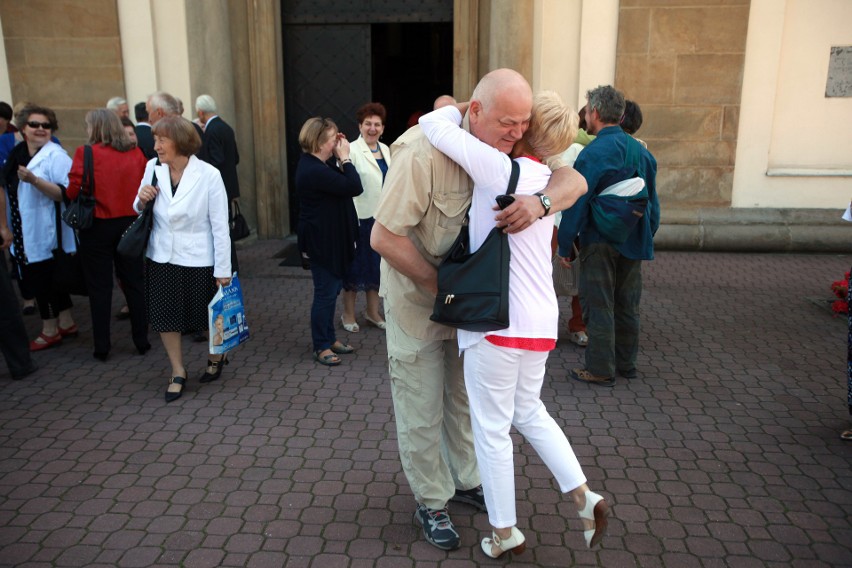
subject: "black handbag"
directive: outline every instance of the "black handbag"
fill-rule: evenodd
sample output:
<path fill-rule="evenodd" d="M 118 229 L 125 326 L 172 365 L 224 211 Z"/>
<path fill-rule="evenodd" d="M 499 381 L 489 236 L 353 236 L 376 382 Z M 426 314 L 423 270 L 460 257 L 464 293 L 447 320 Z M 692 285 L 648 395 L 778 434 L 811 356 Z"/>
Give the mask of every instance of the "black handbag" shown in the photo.
<path fill-rule="evenodd" d="M 505 329 L 509 326 L 509 274 L 510 252 L 508 237 L 500 228 L 493 227 L 482 246 L 475 252 L 470 253 L 469 208 L 459 234 L 438 269 L 438 292 L 430 319 L 435 322 L 463 330 L 483 332 Z M 520 170 L 518 164 L 512 160 L 512 171 L 506 195 L 514 194 Z"/>
<path fill-rule="evenodd" d="M 62 216 L 63 221 L 69 226 L 76 230 L 87 229 L 91 227 L 94 219 L 95 200 L 94 195 L 95 187 L 92 146 L 88 145 L 84 145 L 84 154 L 83 175 L 78 195 L 76 199 L 68 204 Z"/>
<path fill-rule="evenodd" d="M 52 275 L 53 283 L 56 289 L 73 295 L 88 296 L 88 293 L 83 273 L 79 247 L 77 253 L 67 253 L 62 247 L 62 226 L 60 220 L 60 203 L 55 201 L 57 241 L 57 248 L 52 250 L 52 254 L 54 263 Z"/>
<path fill-rule="evenodd" d="M 238 202 L 234 201 L 234 215 L 230 222 L 230 236 L 233 242 L 250 236 L 251 230 L 245 218 L 241 213 Z"/>
<path fill-rule="evenodd" d="M 135 259 L 143 256 L 147 247 L 150 235 L 153 225 L 153 212 L 154 200 L 150 200 L 141 213 L 128 227 L 121 236 L 116 250 L 119 255 L 126 258 Z M 151 185 L 157 185 L 157 180 L 156 171 L 152 176 Z"/>

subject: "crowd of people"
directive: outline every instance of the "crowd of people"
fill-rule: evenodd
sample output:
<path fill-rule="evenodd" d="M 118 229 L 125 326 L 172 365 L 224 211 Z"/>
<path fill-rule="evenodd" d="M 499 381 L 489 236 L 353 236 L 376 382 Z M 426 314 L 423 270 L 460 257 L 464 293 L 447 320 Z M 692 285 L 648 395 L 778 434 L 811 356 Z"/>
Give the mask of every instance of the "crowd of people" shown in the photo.
<path fill-rule="evenodd" d="M 0 345 L 13 378 L 22 378 L 38 370 L 31 353 L 58 346 L 80 332 L 74 320 L 72 295 L 89 295 L 94 359 L 107 362 L 111 348 L 112 293 L 116 279 L 127 303 L 117 317 L 130 319 L 130 334 L 137 352 L 143 356 L 150 350 L 149 327 L 159 333 L 172 368 L 165 395 L 166 403 L 179 399 L 188 374 L 182 358 L 181 336 L 188 333 L 208 333 L 208 304 L 219 286 L 228 285 L 237 259 L 228 229 L 232 208 L 240 193 L 235 169 L 239 160 L 233 130 L 218 116 L 214 98 L 202 94 L 196 101 L 197 122 L 186 121 L 180 101 L 166 92 L 157 92 L 135 107 L 136 126 L 129 118 L 129 104 L 121 97 L 111 98 L 104 108 L 91 110 L 85 117 L 87 144 L 76 149 L 72 159 L 54 135 L 60 127 L 53 109 L 23 102 L 11 113 L 7 103 L 0 103 L 0 120 L 9 121 L 0 156 L 0 242 L 13 261 L 11 274 L 4 258 L 0 265 Z M 119 253 L 119 241 L 146 206 L 151 207 L 152 223 L 145 254 L 130 256 Z M 94 199 L 91 221 L 74 229 L 62 219 L 69 205 L 85 198 Z M 217 380 L 228 361 L 225 354 L 210 354 L 200 382 Z M 21 316 L 37 308 L 42 320 L 41 333 L 28 341 Z M 20 309 L 10 281 L 16 279 L 25 305 Z"/>
<path fill-rule="evenodd" d="M 590 91 L 585 130 L 578 130 L 579 116 L 552 91 L 534 95 L 526 80 L 514 70 L 502 69 L 486 74 L 466 103 L 445 95 L 389 148 L 381 139 L 387 114 L 383 104 L 370 101 L 357 110 L 358 138 L 350 143 L 331 118 L 310 117 L 299 131 L 301 154 L 294 177 L 299 206 L 298 244 L 314 280 L 310 313 L 312 357 L 320 365 L 335 366 L 356 349 L 336 336 L 337 297 L 343 293 L 340 327 L 354 334 L 366 323 L 386 331 L 390 378 L 402 466 L 417 503 L 414 515 L 429 543 L 446 551 L 460 547 L 460 539 L 449 515 L 448 501 L 466 503 L 488 513 L 492 533 L 481 541 L 482 552 L 493 558 L 525 549 L 525 537 L 517 527 L 514 488 L 512 425 L 530 441 L 579 512 L 587 546 L 597 546 L 606 531 L 609 504 L 591 489 L 567 438 L 539 399 L 548 354 L 557 344 L 558 305 L 550 276 L 555 213 L 566 210 L 557 233 L 564 264 L 572 262 L 565 243 L 579 242 L 583 265 L 589 252 L 600 250 L 602 274 L 610 265 L 616 294 L 620 294 L 621 263 L 630 264 L 631 303 L 609 301 L 609 318 L 619 322 L 609 339 L 598 326 L 607 319 L 605 302 L 585 288 L 598 285 L 599 277 L 583 279 L 579 298 L 574 298 L 572 324 L 588 328 L 587 370 L 575 370 L 575 378 L 599 385 L 635 371 L 635 342 L 624 351 L 624 337 L 635 336 L 638 270 L 658 221 L 653 158 L 644 150 L 641 174 L 651 188 L 651 213 L 641 231 L 639 255 L 592 239 L 585 209 L 593 172 L 584 170 L 584 155 L 596 149 L 612 163 L 630 161 L 618 141 L 627 136 L 617 124 L 625 112 L 623 96 L 609 86 Z M 26 104 L 14 118 L 21 131 L 11 142 L 3 168 L 0 235 L 10 251 L 22 298 L 32 298 L 42 317 L 42 332 L 28 343 L 5 263 L 0 271 L 0 296 L 13 324 L 3 336 L 3 351 L 15 379 L 37 369 L 29 353 L 53 347 L 77 333 L 69 291 L 57 286 L 55 248 L 78 254 L 89 295 L 95 359 L 107 361 L 111 348 L 112 292 L 116 278 L 124 295 L 134 346 L 142 356 L 149 350 L 148 329 L 158 332 L 171 366 L 165 392 L 166 403 L 179 399 L 189 375 L 181 347 L 184 334 L 211 333 L 211 344 L 222 341 L 221 325 L 209 331 L 207 305 L 219 286 L 228 284 L 237 262 L 228 222 L 239 191 L 236 169 L 239 158 L 232 129 L 218 117 L 215 101 L 206 94 L 196 99 L 197 122 L 183 119 L 181 102 L 160 91 L 134 107 L 135 126 L 126 100 L 117 97 L 86 115 L 87 143 L 70 158 L 53 135 L 59 126 L 51 109 Z M 452 329 L 429 320 L 437 289 L 436 269 L 469 211 L 473 251 L 496 225 L 508 234 L 511 256 L 509 288 L 510 325 L 505 329 L 486 333 Z M 130 259 L 117 251 L 123 232 L 147 209 L 154 219 L 145 255 Z M 95 197 L 92 226 L 75 231 L 59 220 L 67 205 L 84 194 Z M 521 171 L 513 203 L 495 213 L 494 198 L 505 191 L 513 160 Z M 210 352 L 201 383 L 218 379 L 229 359 Z M 355 308 L 358 291 L 364 292 L 366 309 L 358 318 Z M 577 329 L 571 329 L 574 342 L 585 347 Z M 93 174 L 86 173 L 87 151 L 93 164 Z M 603 157 L 590 162 L 602 172 Z M 572 151 L 574 139 L 588 145 Z"/>
<path fill-rule="evenodd" d="M 590 89 L 578 114 L 551 91 L 534 94 L 525 78 L 510 68 L 485 74 L 466 103 L 445 95 L 389 148 L 382 140 L 387 113 L 381 102 L 367 102 L 355 112 L 359 133 L 352 143 L 331 118 L 312 117 L 302 125 L 298 141 L 302 152 L 293 178 L 299 205 L 298 246 L 314 281 L 310 318 L 312 359 L 319 365 L 336 366 L 357 349 L 337 337 L 337 297 L 343 295 L 339 326 L 354 334 L 366 323 L 386 332 L 388 363 L 401 465 L 416 502 L 414 515 L 428 543 L 447 551 L 462 544 L 448 509 L 450 502 L 465 503 L 487 513 L 491 531 L 479 542 L 483 553 L 492 558 L 524 552 L 527 541 L 517 525 L 511 427 L 528 440 L 577 509 L 587 548 L 599 545 L 606 531 L 611 507 L 603 496 L 592 491 L 568 439 L 540 400 L 548 353 L 557 347 L 559 307 L 552 283 L 553 253 L 561 266 L 581 265 L 579 293 L 572 297 L 568 339 L 585 349 L 585 366 L 570 372 L 575 381 L 612 388 L 618 377 L 637 379 L 643 261 L 654 259 L 654 239 L 660 220 L 655 158 L 635 135 L 643 121 L 640 107 L 610 85 Z M 184 333 L 212 333 L 211 345 L 223 343 L 221 319 L 208 331 L 207 305 L 219 285 L 228 285 L 237 262 L 228 224 L 239 190 L 236 169 L 239 158 L 232 129 L 218 115 L 214 99 L 206 94 L 196 99 L 197 122 L 184 120 L 180 100 L 160 91 L 134 107 L 136 126 L 130 121 L 128 102 L 118 97 L 86 115 L 87 143 L 93 150 L 94 182 L 86 188 L 83 147 L 70 158 L 53 136 L 59 127 L 52 109 L 26 104 L 14 113 L 15 128 L 1 138 L 0 239 L 10 251 L 21 297 L 39 307 L 42 331 L 28 343 L 5 261 L 0 268 L 0 344 L 13 378 L 22 378 L 37 369 L 29 353 L 51 348 L 77 333 L 70 294 L 53 279 L 56 248 L 79 254 L 89 295 L 95 358 L 106 362 L 110 349 L 112 291 L 115 274 L 126 299 L 134 345 L 141 355 L 149 351 L 148 328 L 159 333 L 171 366 L 165 401 L 179 399 L 188 376 L 181 344 Z M 509 326 L 493 332 L 457 330 L 429 320 L 437 292 L 437 269 L 467 218 L 474 252 L 496 226 L 507 234 L 511 257 L 509 268 Z M 145 258 L 125 258 L 116 252 L 123 231 L 147 208 L 152 208 L 153 226 Z M 58 221 L 68 202 L 83 192 L 93 193 L 96 203 L 92 226 L 76 232 Z M 622 237 L 612 237 L 608 214 L 602 203 L 612 208 L 632 206 Z M 229 359 L 210 353 L 201 383 L 218 379 Z M 514 167 L 519 171 L 513 202 L 500 209 L 495 199 L 505 191 Z M 356 293 L 364 291 L 366 308 L 358 322 Z M 12 118 L 0 102 L 0 121 Z M 852 364 L 850 368 L 850 409 L 852 413 Z"/>

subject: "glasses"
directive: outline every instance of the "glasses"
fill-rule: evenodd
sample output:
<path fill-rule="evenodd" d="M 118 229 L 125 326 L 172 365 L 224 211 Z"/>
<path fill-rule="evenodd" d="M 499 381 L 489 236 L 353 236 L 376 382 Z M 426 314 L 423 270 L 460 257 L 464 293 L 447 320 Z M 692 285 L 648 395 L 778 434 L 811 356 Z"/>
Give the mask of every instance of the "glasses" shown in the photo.
<path fill-rule="evenodd" d="M 44 122 L 30 121 L 26 124 L 31 128 L 36 129 L 41 128 L 47 130 L 51 130 L 52 126 L 50 122 Z"/>

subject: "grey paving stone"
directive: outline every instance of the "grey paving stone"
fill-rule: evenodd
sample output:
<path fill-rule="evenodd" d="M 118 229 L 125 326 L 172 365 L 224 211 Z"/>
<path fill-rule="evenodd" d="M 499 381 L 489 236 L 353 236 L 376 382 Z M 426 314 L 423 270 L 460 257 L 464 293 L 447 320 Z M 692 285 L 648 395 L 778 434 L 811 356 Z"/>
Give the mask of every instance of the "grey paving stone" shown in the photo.
<path fill-rule="evenodd" d="M 420 527 L 412 523 L 414 501 L 399 465 L 383 331 L 365 326 L 358 334 L 339 334 L 359 349 L 338 368 L 322 368 L 311 361 L 308 320 L 312 289 L 309 275 L 298 268 L 280 267 L 273 255 L 283 248 L 283 241 L 260 241 L 239 251 L 253 339 L 233 353 L 220 381 L 203 386 L 195 380 L 205 362 L 205 345 L 183 343 L 191 378 L 182 399 L 166 406 L 161 397 L 169 366 L 159 341 L 145 357 L 135 355 L 126 324 L 113 323 L 113 352 L 107 364 L 91 359 L 91 327 L 84 299 L 75 307 L 81 337 L 36 355 L 42 370 L 25 380 L 13 382 L 0 372 L 0 556 L 5 564 L 25 566 L 280 566 L 449 568 L 496 564 L 478 551 L 478 541 L 488 531 L 487 517 L 464 505 L 451 508 L 463 542 L 459 550 L 444 553 L 424 543 Z M 562 339 L 550 357 L 542 399 L 568 435 L 592 488 L 604 493 L 614 506 L 609 534 L 601 549 L 586 551 L 573 502 L 559 494 L 549 472 L 529 445 L 515 434 L 519 526 L 527 535 L 528 551 L 511 562 L 517 566 L 764 567 L 828 568 L 852 566 L 852 448 L 836 437 L 848 424 L 844 386 L 845 324 L 807 298 L 831 296 L 827 286 L 850 267 L 852 255 L 665 253 L 644 266 L 643 327 L 638 380 L 620 380 L 614 389 L 603 390 L 568 380 L 568 370 L 583 363 L 582 349 Z M 562 298 L 560 329 L 565 330 L 570 308 Z M 38 321 L 26 319 L 30 334 L 37 334 Z"/>

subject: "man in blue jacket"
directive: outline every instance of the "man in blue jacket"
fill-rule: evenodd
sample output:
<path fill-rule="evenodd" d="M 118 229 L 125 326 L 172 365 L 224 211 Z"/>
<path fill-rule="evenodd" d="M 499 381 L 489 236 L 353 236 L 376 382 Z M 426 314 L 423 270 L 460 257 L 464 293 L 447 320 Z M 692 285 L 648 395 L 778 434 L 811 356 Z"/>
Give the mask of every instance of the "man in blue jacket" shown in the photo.
<path fill-rule="evenodd" d="M 597 136 L 579 155 L 573 167 L 586 178 L 589 190 L 572 208 L 564 212 L 558 235 L 560 256 L 569 258 L 574 238 L 579 234 L 581 267 L 580 276 L 580 294 L 589 342 L 585 351 L 586 367 L 572 370 L 572 377 L 576 380 L 601 386 L 614 386 L 616 374 L 626 378 L 635 378 L 640 323 L 638 310 L 642 291 L 641 260 L 653 260 L 653 237 L 659 227 L 660 211 L 655 182 L 657 164 L 653 156 L 619 126 L 625 107 L 625 97 L 611 86 L 600 86 L 587 92 L 586 119 L 588 133 Z M 626 169 L 633 170 L 644 181 L 648 194 L 647 209 L 625 241 L 619 244 L 608 241 L 598 230 L 591 215 L 591 200 L 604 189 L 600 182 L 615 173 Z"/>

